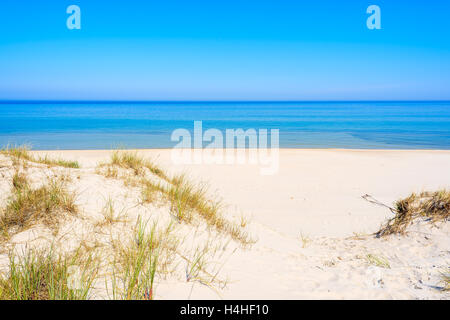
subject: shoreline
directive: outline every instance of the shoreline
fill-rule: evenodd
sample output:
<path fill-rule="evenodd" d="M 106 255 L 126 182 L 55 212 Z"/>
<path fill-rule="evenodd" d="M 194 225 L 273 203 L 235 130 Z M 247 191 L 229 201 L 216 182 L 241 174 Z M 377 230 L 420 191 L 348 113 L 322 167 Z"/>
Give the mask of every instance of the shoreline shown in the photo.
<path fill-rule="evenodd" d="M 377 149 L 347 148 L 276 148 L 279 150 L 309 151 L 357 151 L 366 152 L 364 151 L 373 152 L 381 151 L 392 152 L 433 152 L 450 152 L 450 149 L 381 149 Z M 110 149 L 31 149 L 30 152 L 46 152 L 44 151 L 54 152 L 58 151 L 65 152 L 110 152 L 118 150 L 121 151 L 166 151 L 175 149 L 173 148 L 131 148 L 127 149 L 115 148 Z M 185 148 L 183 149 L 200 150 L 205 150 L 205 148 Z M 249 148 L 233 148 L 236 150 L 249 150 Z M 211 150 L 226 150 L 226 148 L 216 148 Z M 264 150 L 271 148 L 260 148 Z"/>

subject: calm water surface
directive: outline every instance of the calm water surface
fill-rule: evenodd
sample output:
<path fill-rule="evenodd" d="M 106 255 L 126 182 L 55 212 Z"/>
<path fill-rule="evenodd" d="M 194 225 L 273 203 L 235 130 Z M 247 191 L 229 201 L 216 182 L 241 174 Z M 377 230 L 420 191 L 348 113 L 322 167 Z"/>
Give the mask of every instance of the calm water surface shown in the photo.
<path fill-rule="evenodd" d="M 0 102 L 0 146 L 28 144 L 35 149 L 105 149 L 121 147 L 138 148 L 171 148 L 177 143 L 170 140 L 171 132 L 180 127 L 193 132 L 193 120 L 203 120 L 203 129 L 216 128 L 225 132 L 226 128 L 235 129 L 263 128 L 280 130 L 280 146 L 287 148 L 361 148 L 401 149 L 450 149 L 450 102 L 273 102 L 229 102 L 225 103 L 211 102 L 163 102 L 141 103 L 73 103 L 61 102 L 43 103 L 39 102 L 27 103 Z"/>

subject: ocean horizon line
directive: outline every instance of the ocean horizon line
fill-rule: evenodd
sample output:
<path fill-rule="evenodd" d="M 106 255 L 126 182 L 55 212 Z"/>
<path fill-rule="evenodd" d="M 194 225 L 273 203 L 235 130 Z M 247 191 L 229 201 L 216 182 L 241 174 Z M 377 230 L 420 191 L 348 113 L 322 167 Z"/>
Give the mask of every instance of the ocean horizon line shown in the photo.
<path fill-rule="evenodd" d="M 419 100 L 40 100 L 28 99 L 22 100 L 10 99 L 12 100 L 4 99 L 0 99 L 0 104 L 87 104 L 91 103 L 96 104 L 155 104 L 159 103 L 166 104 L 175 104 L 179 103 L 190 104 L 205 104 L 209 103 L 224 104 L 238 103 L 257 104 L 268 104 L 273 103 L 288 104 L 299 103 L 299 104 L 314 103 L 392 103 L 449 103 L 450 100 L 432 100 L 434 99 L 426 100 L 425 99 Z"/>

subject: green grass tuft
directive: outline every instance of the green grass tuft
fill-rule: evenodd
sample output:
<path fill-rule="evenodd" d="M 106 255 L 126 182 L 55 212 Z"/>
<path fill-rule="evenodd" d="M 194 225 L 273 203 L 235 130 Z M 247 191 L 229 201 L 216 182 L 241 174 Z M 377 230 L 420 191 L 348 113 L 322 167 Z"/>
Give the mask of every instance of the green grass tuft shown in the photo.
<path fill-rule="evenodd" d="M 382 256 L 378 256 L 373 254 L 367 254 L 366 257 L 367 262 L 372 265 L 383 268 L 390 268 L 390 265 L 388 259 Z"/>
<path fill-rule="evenodd" d="M 37 159 L 34 160 L 34 162 L 45 164 L 51 166 L 58 166 L 68 168 L 73 168 L 77 169 L 81 167 L 77 161 L 70 161 L 62 159 L 50 159 L 46 154 L 43 158 L 41 157 Z"/>
<path fill-rule="evenodd" d="M 81 300 L 88 299 L 90 291 L 95 274 L 92 270 L 88 270 L 92 260 L 89 258 L 83 261 L 79 256 L 67 257 L 56 257 L 51 250 L 46 254 L 42 252 L 30 251 L 23 257 L 18 257 L 11 253 L 9 256 L 9 275 L 5 278 L 0 278 L 0 300 Z M 75 277 L 71 274 L 71 270 L 80 270 L 79 279 L 74 279 Z"/>
<path fill-rule="evenodd" d="M 135 227 L 132 241 L 127 245 L 119 248 L 114 263 L 112 285 L 112 289 L 113 299 L 130 300 L 153 300 L 155 291 L 154 284 L 156 274 L 162 271 L 164 259 L 159 257 L 166 255 L 168 247 L 164 244 L 170 240 L 169 232 L 163 234 L 157 231 L 156 223 L 152 225 L 149 231 L 147 229 L 147 223 L 143 223 L 141 219 L 139 218 Z"/>

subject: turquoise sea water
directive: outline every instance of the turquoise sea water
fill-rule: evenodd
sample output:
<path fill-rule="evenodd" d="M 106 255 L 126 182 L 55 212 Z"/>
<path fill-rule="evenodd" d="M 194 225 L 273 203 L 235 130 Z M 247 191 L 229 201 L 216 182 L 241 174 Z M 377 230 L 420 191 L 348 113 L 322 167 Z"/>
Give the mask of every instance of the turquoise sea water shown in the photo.
<path fill-rule="evenodd" d="M 424 149 L 450 149 L 450 102 L 225 102 L 167 102 L 133 103 L 85 102 L 81 103 L 57 102 L 48 103 L 42 102 L 0 102 L 0 146 L 28 144 L 34 149 L 107 149 L 120 147 L 137 148 L 171 148 L 177 143 L 170 140 L 171 132 L 179 127 L 193 131 L 194 120 L 203 120 L 203 129 L 216 128 L 225 133 L 225 129 L 280 129 L 280 147 L 291 148 L 341 148 Z"/>

